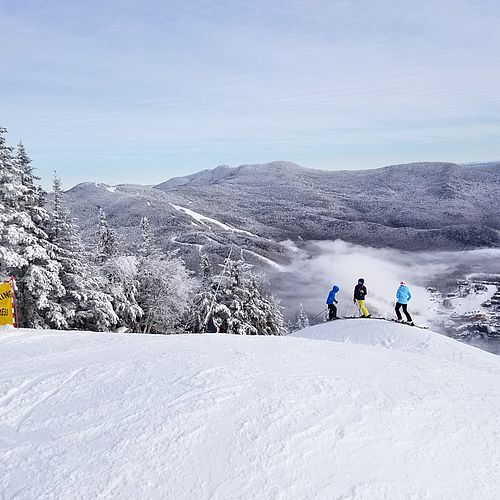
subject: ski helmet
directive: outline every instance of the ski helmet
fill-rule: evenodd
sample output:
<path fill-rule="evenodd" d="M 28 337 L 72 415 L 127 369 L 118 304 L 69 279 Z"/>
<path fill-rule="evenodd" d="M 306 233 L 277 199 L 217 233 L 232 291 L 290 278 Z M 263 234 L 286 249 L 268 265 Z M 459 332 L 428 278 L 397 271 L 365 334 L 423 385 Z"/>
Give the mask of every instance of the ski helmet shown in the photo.
<path fill-rule="evenodd" d="M 400 281 L 400 285 L 407 285 L 406 281 Z"/>
<path fill-rule="evenodd" d="M 358 281 L 358 283 L 364 283 L 364 279 L 363 278 L 359 278 Z"/>

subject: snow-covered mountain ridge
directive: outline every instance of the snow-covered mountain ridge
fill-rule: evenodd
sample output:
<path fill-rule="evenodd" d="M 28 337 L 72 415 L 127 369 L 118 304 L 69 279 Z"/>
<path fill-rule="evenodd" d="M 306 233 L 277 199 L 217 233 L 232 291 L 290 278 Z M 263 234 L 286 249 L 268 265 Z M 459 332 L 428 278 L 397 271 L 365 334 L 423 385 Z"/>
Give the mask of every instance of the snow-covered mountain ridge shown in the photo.
<path fill-rule="evenodd" d="M 108 187 L 91 183 L 81 184 L 68 191 L 67 196 L 72 209 L 89 235 L 95 232 L 96 206 L 102 206 L 114 224 L 121 228 L 129 241 L 134 241 L 134 230 L 143 215 L 149 217 L 165 248 L 170 245 L 172 236 L 182 234 L 183 241 L 177 238 L 177 247 L 182 253 L 197 252 L 200 245 L 209 249 L 230 242 L 279 262 L 286 250 L 272 242 L 286 240 L 330 240 L 339 238 L 349 242 L 411 250 L 460 249 L 499 245 L 500 209 L 497 198 L 500 187 L 500 169 L 497 163 L 471 167 L 448 163 L 416 163 L 363 171 L 325 171 L 308 169 L 289 162 L 274 162 L 266 165 L 244 165 L 234 168 L 224 166 L 168 181 L 153 187 L 128 185 Z M 229 226 L 257 235 L 254 239 L 225 234 L 218 228 L 194 227 L 192 218 L 174 209 L 172 205 L 180 206 Z"/>
<path fill-rule="evenodd" d="M 500 399 L 500 358 L 429 331 L 373 320 L 348 320 L 310 327 L 289 337 L 259 337 L 212 335 L 182 335 L 162 336 L 36 331 L 0 331 L 0 487 L 5 498 L 156 498 L 197 499 L 256 498 L 297 499 L 356 498 L 494 499 L 500 497 L 498 430 Z"/>

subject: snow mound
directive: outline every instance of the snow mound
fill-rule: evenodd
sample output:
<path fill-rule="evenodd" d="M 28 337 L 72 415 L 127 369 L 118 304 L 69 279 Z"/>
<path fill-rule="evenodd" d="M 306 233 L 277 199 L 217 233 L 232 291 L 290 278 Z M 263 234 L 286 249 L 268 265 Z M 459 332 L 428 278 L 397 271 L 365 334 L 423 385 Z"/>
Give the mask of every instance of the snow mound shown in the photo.
<path fill-rule="evenodd" d="M 22 331 L 0 331 L 0 490 L 5 498 L 33 499 L 60 498 L 284 499 L 378 499 L 382 498 L 471 499 L 500 498 L 499 410 L 500 406 L 500 358 L 425 331 L 375 321 L 351 320 L 309 328 L 294 337 L 255 337 L 220 335 L 181 335 L 163 336 Z M 427 347 L 418 344 L 419 335 Z"/>
<path fill-rule="evenodd" d="M 384 320 L 374 319 L 348 319 L 346 320 L 339 320 L 310 327 L 293 333 L 292 336 L 318 340 L 328 340 L 334 342 L 343 342 L 383 347 L 401 351 L 432 354 L 437 354 L 441 357 L 455 357 L 469 352 L 470 347 L 461 345 L 455 340 L 443 336 L 432 331 Z"/>
<path fill-rule="evenodd" d="M 319 340 L 325 340 L 334 342 L 358 344 L 379 347 L 401 351 L 424 354 L 438 358 L 442 360 L 446 359 L 455 360 L 467 358 L 478 359 L 477 349 L 432 331 L 384 320 L 374 319 L 348 319 L 334 321 L 313 326 L 293 333 L 291 336 Z"/>

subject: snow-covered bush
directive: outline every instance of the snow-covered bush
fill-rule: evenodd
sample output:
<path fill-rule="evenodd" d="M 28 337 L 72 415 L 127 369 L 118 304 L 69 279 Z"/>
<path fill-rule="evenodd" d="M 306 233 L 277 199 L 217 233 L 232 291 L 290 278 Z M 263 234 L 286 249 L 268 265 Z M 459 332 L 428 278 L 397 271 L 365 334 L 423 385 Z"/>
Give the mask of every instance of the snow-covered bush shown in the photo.
<path fill-rule="evenodd" d="M 194 282 L 181 259 L 168 257 L 151 257 L 141 259 L 138 280 L 139 284 L 138 303 L 143 311 L 139 324 L 140 330 L 145 333 L 172 333 L 182 320 L 188 306 L 188 302 L 194 287 Z"/>

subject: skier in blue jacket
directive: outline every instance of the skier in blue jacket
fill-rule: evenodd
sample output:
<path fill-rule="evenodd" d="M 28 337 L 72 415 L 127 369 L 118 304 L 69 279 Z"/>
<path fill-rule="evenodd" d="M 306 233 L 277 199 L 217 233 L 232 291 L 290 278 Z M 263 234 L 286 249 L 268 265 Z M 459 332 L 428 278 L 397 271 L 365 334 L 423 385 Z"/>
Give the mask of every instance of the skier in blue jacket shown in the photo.
<path fill-rule="evenodd" d="M 397 321 L 402 322 L 402 317 L 400 311 L 401 307 L 405 315 L 408 323 L 412 325 L 414 324 L 410 315 L 407 309 L 408 302 L 410 301 L 412 297 L 409 289 L 405 281 L 401 281 L 398 289 L 396 293 L 397 302 L 396 303 L 395 310 L 397 317 Z"/>
<path fill-rule="evenodd" d="M 338 304 L 338 301 L 336 299 L 336 294 L 339 290 L 339 287 L 335 284 L 332 289 L 329 293 L 326 303 L 328 306 L 328 311 L 329 315 L 328 320 L 330 321 L 335 319 L 339 319 L 337 317 L 337 309 L 336 304 Z"/>

